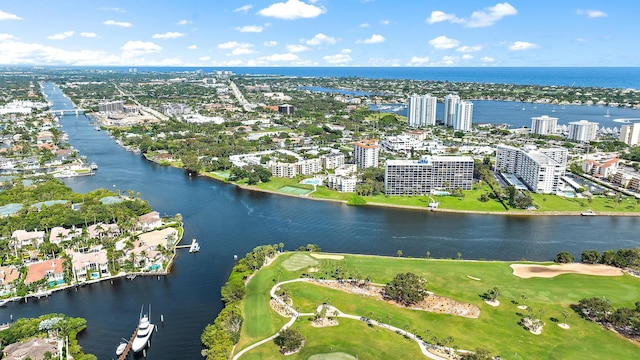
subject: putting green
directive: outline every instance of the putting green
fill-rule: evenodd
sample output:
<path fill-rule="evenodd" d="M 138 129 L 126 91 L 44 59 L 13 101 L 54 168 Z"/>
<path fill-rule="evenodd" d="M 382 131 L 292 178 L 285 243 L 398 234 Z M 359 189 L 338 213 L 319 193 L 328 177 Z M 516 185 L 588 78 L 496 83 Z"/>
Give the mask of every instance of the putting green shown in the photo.
<path fill-rule="evenodd" d="M 310 266 L 314 266 L 318 265 L 318 261 L 305 254 L 296 253 L 285 260 L 282 264 L 284 268 L 288 271 L 296 271 L 304 268 Z"/>

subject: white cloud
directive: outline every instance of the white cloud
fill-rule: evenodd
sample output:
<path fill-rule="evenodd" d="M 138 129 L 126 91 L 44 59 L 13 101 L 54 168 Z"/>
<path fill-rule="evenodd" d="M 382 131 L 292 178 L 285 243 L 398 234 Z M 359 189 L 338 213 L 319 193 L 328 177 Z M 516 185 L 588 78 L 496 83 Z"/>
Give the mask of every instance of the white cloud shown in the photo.
<path fill-rule="evenodd" d="M 14 14 L 8 13 L 0 10 L 0 21 L 5 20 L 22 20 L 22 18 Z"/>
<path fill-rule="evenodd" d="M 207 56 L 202 56 L 204 57 L 199 57 L 198 60 L 201 61 L 210 61 L 211 59 L 211 57 Z"/>
<path fill-rule="evenodd" d="M 361 24 L 357 27 L 364 28 L 369 28 L 370 26 L 371 25 L 367 23 L 363 23 Z"/>
<path fill-rule="evenodd" d="M 183 26 L 185 25 L 192 24 L 192 21 L 191 21 L 184 19 L 179 21 L 175 24 Z"/>
<path fill-rule="evenodd" d="M 380 23 L 383 25 L 390 25 L 391 23 L 391 21 L 387 20 L 382 20 Z"/>
<path fill-rule="evenodd" d="M 287 50 L 291 53 L 301 52 L 304 51 L 309 50 L 309 48 L 307 46 L 295 44 L 293 45 L 287 45 Z"/>
<path fill-rule="evenodd" d="M 263 60 L 271 62 L 288 62 L 300 60 L 300 59 L 297 55 L 288 53 L 286 54 L 273 54 L 269 56 L 258 58 L 261 60 Z"/>
<path fill-rule="evenodd" d="M 235 56 L 252 54 L 256 52 L 250 48 L 236 48 L 232 50 L 230 54 L 226 54 Z"/>
<path fill-rule="evenodd" d="M 484 56 L 486 57 L 482 57 L 481 60 L 484 63 L 490 63 L 495 62 L 495 59 L 490 57 Z"/>
<path fill-rule="evenodd" d="M 126 27 L 130 27 L 134 26 L 130 23 L 128 22 L 120 22 L 112 20 L 107 20 L 102 23 L 105 25 L 113 26 Z"/>
<path fill-rule="evenodd" d="M 429 57 L 417 57 L 415 56 L 411 58 L 411 60 L 405 65 L 410 66 L 423 66 L 428 64 L 429 62 Z"/>
<path fill-rule="evenodd" d="M 14 35 L 6 33 L 0 33 L 0 42 L 3 41 L 5 41 L 15 39 Z"/>
<path fill-rule="evenodd" d="M 90 38 L 96 38 L 99 36 L 96 33 L 92 32 L 82 32 L 79 34 L 81 37 Z"/>
<path fill-rule="evenodd" d="M 70 37 L 74 35 L 74 31 L 65 31 L 67 32 L 58 33 L 47 37 L 48 39 L 53 40 L 62 40 Z"/>
<path fill-rule="evenodd" d="M 576 11 L 577 15 L 583 15 L 587 17 L 588 18 L 595 18 L 606 17 L 609 15 L 608 14 L 600 10 L 595 10 L 589 9 L 585 10 L 579 9 Z"/>
<path fill-rule="evenodd" d="M 458 57 L 454 56 L 443 56 L 443 57 L 440 63 L 447 66 L 452 65 L 454 65 L 459 59 Z"/>
<path fill-rule="evenodd" d="M 246 25 L 248 26 L 236 27 L 235 29 L 240 32 L 247 33 L 245 32 L 254 33 L 258 33 L 262 32 L 264 28 L 262 26 L 254 25 Z"/>
<path fill-rule="evenodd" d="M 15 41 L 8 41 L 4 42 L 0 42 L 0 63 L 5 64 L 65 64 L 82 66 L 83 65 L 92 65 L 115 64 L 119 63 L 120 59 L 116 56 L 100 51 L 91 51 L 87 50 L 75 51 L 69 51 L 60 49 L 53 47 L 35 43 L 26 43 Z M 4 33 L 0 38 L 10 39 Z"/>
<path fill-rule="evenodd" d="M 336 43 L 336 42 L 335 38 L 331 37 L 328 36 L 322 33 L 317 33 L 312 39 L 306 40 L 300 40 L 303 42 L 307 44 L 308 45 L 314 46 L 318 46 L 324 44 L 326 44 L 331 45 Z"/>
<path fill-rule="evenodd" d="M 509 49 L 514 51 L 527 50 L 534 49 L 539 47 L 539 45 L 533 43 L 522 41 L 514 41 L 509 47 Z"/>
<path fill-rule="evenodd" d="M 346 48 L 340 51 L 340 53 L 333 55 L 328 55 L 323 57 L 324 61 L 330 64 L 344 64 L 352 61 L 352 59 L 350 55 L 351 51 L 350 49 Z"/>
<path fill-rule="evenodd" d="M 152 42 L 136 41 L 129 41 L 124 45 L 122 46 L 121 50 L 125 53 L 130 55 L 135 54 L 141 54 L 159 52 L 162 48 L 162 47 Z"/>
<path fill-rule="evenodd" d="M 474 58 L 472 55 L 468 54 L 464 54 L 462 57 L 463 60 L 470 60 Z"/>
<path fill-rule="evenodd" d="M 447 21 L 454 23 L 462 23 L 465 21 L 462 19 L 460 19 L 455 16 L 455 14 L 448 14 L 442 11 L 437 10 L 432 12 L 430 16 L 426 21 L 428 22 L 426 23 L 432 24 L 440 22 Z"/>
<path fill-rule="evenodd" d="M 248 4 L 237 8 L 232 11 L 234 12 L 248 12 L 252 7 L 253 9 L 253 5 Z"/>
<path fill-rule="evenodd" d="M 268 47 L 277 46 L 279 42 L 271 40 L 273 41 L 265 41 L 263 44 L 263 46 Z"/>
<path fill-rule="evenodd" d="M 384 42 L 385 40 L 385 38 L 381 35 L 377 34 L 373 34 L 371 37 L 364 40 L 358 40 L 357 43 L 371 44 L 375 44 Z"/>
<path fill-rule="evenodd" d="M 476 52 L 482 50 L 482 46 L 478 45 L 474 46 L 462 46 L 457 48 L 456 51 L 459 52 L 465 53 Z"/>
<path fill-rule="evenodd" d="M 167 32 L 163 34 L 155 34 L 151 37 L 154 39 L 174 39 L 179 38 L 185 36 L 185 34 L 184 33 L 176 32 Z"/>
<path fill-rule="evenodd" d="M 298 0 L 288 0 L 285 2 L 281 2 L 275 3 L 266 8 L 260 10 L 258 13 L 263 16 L 272 17 L 282 19 L 290 20 L 302 18 L 314 18 L 322 14 L 326 11 L 325 9 L 314 5 L 308 4 Z"/>
<path fill-rule="evenodd" d="M 479 27 L 483 27 L 492 26 L 496 22 L 506 16 L 512 16 L 517 14 L 517 10 L 513 6 L 506 2 L 502 3 L 499 3 L 492 7 L 488 7 L 482 10 L 477 11 L 473 12 L 469 20 L 465 26 L 474 28 Z"/>
<path fill-rule="evenodd" d="M 377 67 L 397 67 L 401 66 L 402 62 L 400 59 L 394 58 L 369 58 L 367 64 L 368 66 Z"/>
<path fill-rule="evenodd" d="M 445 36 L 439 36 L 429 41 L 429 44 L 433 46 L 436 49 L 448 49 L 455 48 L 459 46 L 459 41 L 454 39 L 449 38 Z"/>
<path fill-rule="evenodd" d="M 506 16 L 512 16 L 517 14 L 517 9 L 507 2 L 499 3 L 494 6 L 485 8 L 481 10 L 474 11 L 468 19 L 459 18 L 454 14 L 445 13 L 445 12 L 437 10 L 432 12 L 430 16 L 426 21 L 427 23 L 432 24 L 445 21 L 462 24 L 466 27 L 474 28 L 491 26 Z"/>
<path fill-rule="evenodd" d="M 198 48 L 197 45 L 194 44 L 189 46 L 186 48 L 189 50 L 196 50 Z"/>

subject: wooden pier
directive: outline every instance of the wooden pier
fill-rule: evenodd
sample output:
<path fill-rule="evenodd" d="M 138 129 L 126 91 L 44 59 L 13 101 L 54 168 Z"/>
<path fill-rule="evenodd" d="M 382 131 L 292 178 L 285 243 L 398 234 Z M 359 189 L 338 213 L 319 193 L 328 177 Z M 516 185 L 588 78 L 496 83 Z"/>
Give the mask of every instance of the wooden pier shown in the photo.
<path fill-rule="evenodd" d="M 133 334 L 128 343 L 124 351 L 118 358 L 118 360 L 123 360 L 127 358 L 129 352 L 130 352 L 133 342 L 137 335 L 138 330 L 137 326 L 136 329 Z"/>

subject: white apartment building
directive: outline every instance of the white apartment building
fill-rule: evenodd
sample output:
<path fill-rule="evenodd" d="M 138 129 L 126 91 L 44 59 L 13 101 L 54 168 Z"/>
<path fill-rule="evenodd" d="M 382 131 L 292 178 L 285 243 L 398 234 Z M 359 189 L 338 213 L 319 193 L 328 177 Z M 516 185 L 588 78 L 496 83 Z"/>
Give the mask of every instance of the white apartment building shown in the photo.
<path fill-rule="evenodd" d="M 365 169 L 371 167 L 378 167 L 378 159 L 379 149 L 376 140 L 372 139 L 370 140 L 362 141 L 354 143 L 354 159 L 357 166 L 361 169 Z"/>
<path fill-rule="evenodd" d="M 109 112 L 111 113 L 118 112 L 122 112 L 124 109 L 124 102 L 122 101 L 111 101 L 109 102 L 101 102 L 98 104 L 98 108 L 99 112 L 105 113 Z"/>
<path fill-rule="evenodd" d="M 423 96 L 414 95 L 409 98 L 408 113 L 408 125 L 412 127 L 418 127 L 431 125 L 435 125 L 436 121 L 436 114 L 437 98 L 427 94 Z"/>
<path fill-rule="evenodd" d="M 623 125 L 621 128 L 619 139 L 620 141 L 625 143 L 630 146 L 634 146 L 640 144 L 640 123 L 631 123 L 633 124 Z"/>
<path fill-rule="evenodd" d="M 292 178 L 296 177 L 297 173 L 296 165 L 292 163 L 269 162 L 268 166 L 271 172 L 272 172 L 272 176 L 277 177 Z"/>
<path fill-rule="evenodd" d="M 388 136 L 383 139 L 381 143 L 381 147 L 386 150 L 392 152 L 404 151 L 417 150 L 424 150 L 425 148 L 423 142 L 415 139 L 415 138 L 405 135 L 399 135 L 397 136 Z"/>
<path fill-rule="evenodd" d="M 551 135 L 555 134 L 557 125 L 558 118 L 552 117 L 546 116 L 548 115 L 544 115 L 539 117 L 531 117 L 532 123 L 530 132 L 533 134 L 544 135 Z"/>
<path fill-rule="evenodd" d="M 334 169 L 344 165 L 345 161 L 345 156 L 344 154 L 340 152 L 335 152 L 337 153 L 332 153 L 320 156 L 321 162 L 322 160 L 322 165 L 324 169 Z"/>
<path fill-rule="evenodd" d="M 452 189 L 459 188 L 463 190 L 471 190 L 473 181 L 473 174 L 474 162 L 472 157 L 466 156 L 426 156 L 419 160 L 387 160 L 385 166 L 385 195 L 424 195 L 430 193 L 432 189 Z"/>
<path fill-rule="evenodd" d="M 322 171 L 322 161 L 318 157 L 313 159 L 301 160 L 295 163 L 296 168 L 296 172 L 301 175 L 310 175 L 315 174 Z"/>
<path fill-rule="evenodd" d="M 535 147 L 517 148 L 505 145 L 498 145 L 496 153 L 496 164 L 495 169 L 498 171 L 516 175 L 532 191 L 538 193 L 553 193 L 557 192 L 561 183 L 561 178 L 564 174 L 566 169 L 567 149 L 558 148 L 537 150 Z"/>
<path fill-rule="evenodd" d="M 453 126 L 454 130 L 468 132 L 472 130 L 473 103 L 469 101 L 459 101 L 456 106 L 456 118 L 455 122 Z"/>
<path fill-rule="evenodd" d="M 568 139 L 583 142 L 587 142 L 596 139 L 597 134 L 598 130 L 598 123 L 592 122 L 585 120 L 582 120 L 574 122 L 570 122 L 569 125 Z"/>
<path fill-rule="evenodd" d="M 327 179 L 328 181 L 328 187 L 335 190 L 339 192 L 355 192 L 357 180 L 356 176 L 345 176 L 330 174 Z"/>
<path fill-rule="evenodd" d="M 454 94 L 450 94 L 444 97 L 444 125 L 449 127 L 453 127 L 456 121 L 457 104 L 460 100 L 459 96 Z"/>

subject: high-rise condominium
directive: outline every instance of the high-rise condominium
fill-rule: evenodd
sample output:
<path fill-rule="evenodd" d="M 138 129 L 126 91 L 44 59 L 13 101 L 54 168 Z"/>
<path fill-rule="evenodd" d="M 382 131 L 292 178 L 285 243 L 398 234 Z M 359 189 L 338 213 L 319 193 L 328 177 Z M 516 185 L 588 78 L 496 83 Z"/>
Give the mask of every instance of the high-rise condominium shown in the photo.
<path fill-rule="evenodd" d="M 454 94 L 450 94 L 444 97 L 444 125 L 449 127 L 453 127 L 455 125 L 456 119 L 457 104 L 460 102 L 460 97 Z"/>
<path fill-rule="evenodd" d="M 429 95 L 420 96 L 418 95 L 414 95 L 409 98 L 408 115 L 408 122 L 409 126 L 416 127 L 432 125 L 435 125 L 436 119 L 436 114 L 437 98 Z"/>
<path fill-rule="evenodd" d="M 473 103 L 469 101 L 461 101 L 457 103 L 456 110 L 456 119 L 454 125 L 454 130 L 464 131 L 466 132 L 471 131 L 472 127 Z"/>

